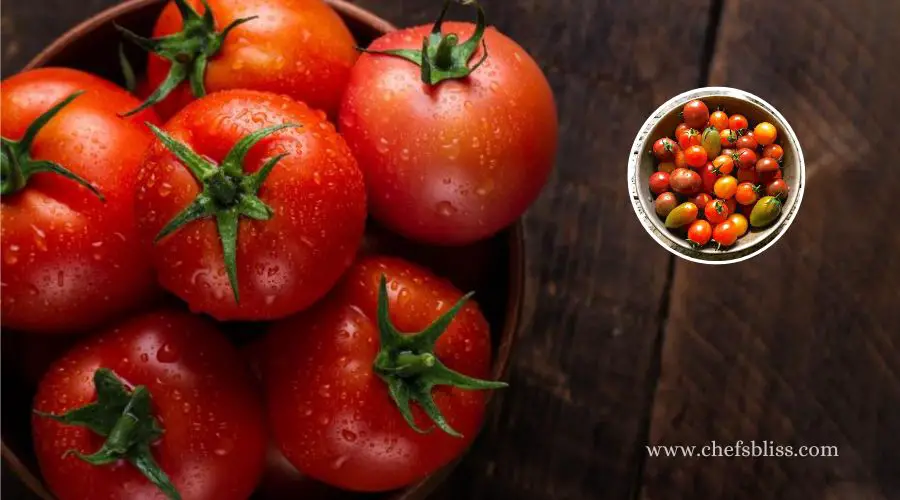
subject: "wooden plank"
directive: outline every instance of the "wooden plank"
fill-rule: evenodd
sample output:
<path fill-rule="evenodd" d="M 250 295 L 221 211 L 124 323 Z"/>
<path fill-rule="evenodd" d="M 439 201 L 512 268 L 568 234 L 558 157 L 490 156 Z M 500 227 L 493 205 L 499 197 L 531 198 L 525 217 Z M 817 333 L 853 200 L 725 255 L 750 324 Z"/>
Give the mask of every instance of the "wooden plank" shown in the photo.
<path fill-rule="evenodd" d="M 803 206 L 789 233 L 773 248 L 751 261 L 726 267 L 703 266 L 682 262 L 677 263 L 650 442 L 668 445 L 772 441 L 782 445 L 837 445 L 839 458 L 768 458 L 648 459 L 642 498 L 817 499 L 900 499 L 900 319 L 900 237 L 894 212 L 900 181 L 900 171 L 895 165 L 900 149 L 895 130 L 898 107 L 900 2 L 827 0 L 744 0 L 725 3 L 710 82 L 742 88 L 763 97 L 781 110 L 796 131 L 806 154 L 808 181 Z"/>

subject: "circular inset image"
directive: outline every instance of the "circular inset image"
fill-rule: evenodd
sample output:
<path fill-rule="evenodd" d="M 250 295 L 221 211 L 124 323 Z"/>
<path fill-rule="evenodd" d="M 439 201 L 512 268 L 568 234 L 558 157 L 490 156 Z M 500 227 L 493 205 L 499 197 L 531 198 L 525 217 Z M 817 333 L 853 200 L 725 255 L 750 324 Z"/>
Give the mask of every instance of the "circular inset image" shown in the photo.
<path fill-rule="evenodd" d="M 649 234 L 667 250 L 690 261 L 707 264 L 724 264 L 738 262 L 757 255 L 774 244 L 787 230 L 799 210 L 805 186 L 805 163 L 799 141 L 786 119 L 770 104 L 759 97 L 742 90 L 725 87 L 708 87 L 691 90 L 676 96 L 658 108 L 645 122 L 636 136 L 628 161 L 628 188 L 636 215 Z"/>

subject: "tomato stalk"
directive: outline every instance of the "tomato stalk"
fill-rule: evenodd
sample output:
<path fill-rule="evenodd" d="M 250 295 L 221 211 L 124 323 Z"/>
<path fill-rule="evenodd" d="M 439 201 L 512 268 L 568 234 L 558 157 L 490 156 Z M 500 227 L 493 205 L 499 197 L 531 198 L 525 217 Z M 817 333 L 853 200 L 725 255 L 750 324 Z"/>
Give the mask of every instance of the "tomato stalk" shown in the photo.
<path fill-rule="evenodd" d="M 7 195 L 15 193 L 23 189 L 32 175 L 43 172 L 55 173 L 73 181 L 87 188 L 101 200 L 105 202 L 105 198 L 99 190 L 92 185 L 88 181 L 55 162 L 33 159 L 30 154 L 30 150 L 36 136 L 43 127 L 65 107 L 84 92 L 79 91 L 70 95 L 36 118 L 27 128 L 19 141 L 10 140 L 4 137 L 0 137 L 2 143 L 0 157 L 0 194 Z"/>
<path fill-rule="evenodd" d="M 125 38 L 147 51 L 170 61 L 171 67 L 166 77 L 148 98 L 138 107 L 123 115 L 130 116 L 162 100 L 172 92 L 178 85 L 187 80 L 195 97 L 203 97 L 206 93 L 204 81 L 206 69 L 209 59 L 219 52 L 228 34 L 236 27 L 258 17 L 254 16 L 237 19 L 228 24 L 221 32 L 217 32 L 212 10 L 206 0 L 201 0 L 205 10 L 202 16 L 183 0 L 174 0 L 182 18 L 182 31 L 174 34 L 157 38 L 145 38 L 119 25 L 115 25 Z"/>
<path fill-rule="evenodd" d="M 244 173 L 243 162 L 250 148 L 265 137 L 283 129 L 302 126 L 289 123 L 267 127 L 246 135 L 232 147 L 220 166 L 200 156 L 189 148 L 152 124 L 146 124 L 165 147 L 183 163 L 201 185 L 202 190 L 192 202 L 164 226 L 155 239 L 156 243 L 191 222 L 208 217 L 215 218 L 222 246 L 225 267 L 236 303 L 240 301 L 237 274 L 236 254 L 237 236 L 240 217 L 244 216 L 256 220 L 269 220 L 275 212 L 258 197 L 258 191 L 276 164 L 288 154 L 284 153 L 269 158 L 255 174 Z"/>
<path fill-rule="evenodd" d="M 64 424 L 87 428 L 106 439 L 99 451 L 86 455 L 75 449 L 66 450 L 65 455 L 72 455 L 95 466 L 107 465 L 122 460 L 127 460 L 171 500 L 180 500 L 181 496 L 168 477 L 155 461 L 150 446 L 163 435 L 164 431 L 152 413 L 150 393 L 145 386 L 137 386 L 130 392 L 112 370 L 101 368 L 94 371 L 94 383 L 97 394 L 97 401 L 59 415 L 35 411 L 38 416 L 52 419 Z"/>
<path fill-rule="evenodd" d="M 487 390 L 507 387 L 507 383 L 476 379 L 449 369 L 433 354 L 435 344 L 473 293 L 467 294 L 445 313 L 433 321 L 427 328 L 415 334 L 405 335 L 398 331 L 391 321 L 389 315 L 386 277 L 382 275 L 379 288 L 377 318 L 380 337 L 380 350 L 374 361 L 374 370 L 388 386 L 390 395 L 407 423 L 417 432 L 426 433 L 416 425 L 409 403 L 414 401 L 442 431 L 456 437 L 463 437 L 448 424 L 430 393 L 435 386 L 444 385 L 470 390 Z"/>
<path fill-rule="evenodd" d="M 454 33 L 443 35 L 441 30 L 445 15 L 453 0 L 445 0 L 443 7 L 433 26 L 431 34 L 424 38 L 421 50 L 408 49 L 380 50 L 359 49 L 365 52 L 400 57 L 421 67 L 421 81 L 432 86 L 449 79 L 460 79 L 468 76 L 484 63 L 488 56 L 487 46 L 483 39 L 486 26 L 485 16 L 482 7 L 474 0 L 462 0 L 461 5 L 473 5 L 477 11 L 475 31 L 469 39 L 460 44 L 459 36 Z M 480 44 L 483 48 L 483 56 L 471 68 L 467 65 L 478 50 Z"/>

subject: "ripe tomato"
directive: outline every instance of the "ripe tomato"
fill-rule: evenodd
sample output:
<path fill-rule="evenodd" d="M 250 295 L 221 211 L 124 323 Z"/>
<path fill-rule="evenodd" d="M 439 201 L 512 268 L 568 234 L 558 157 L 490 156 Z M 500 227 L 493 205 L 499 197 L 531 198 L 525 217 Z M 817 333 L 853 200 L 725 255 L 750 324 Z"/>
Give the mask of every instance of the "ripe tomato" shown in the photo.
<path fill-rule="evenodd" d="M 486 393 L 472 389 L 501 388 L 504 384 L 479 380 L 489 376 L 491 349 L 489 326 L 473 302 L 466 303 L 454 318 L 452 306 L 461 304 L 462 293 L 424 269 L 399 259 L 368 257 L 355 264 L 335 291 L 315 308 L 275 324 L 267 341 L 265 378 L 270 420 L 275 439 L 290 462 L 307 475 L 340 488 L 358 491 L 383 491 L 398 488 L 416 481 L 458 457 L 473 441 L 482 423 Z M 413 429 L 428 429 L 432 422 L 441 428 L 423 434 Z M 450 376 L 461 382 L 448 385 Z M 432 391 L 432 382 L 443 386 Z M 426 331 L 424 335 L 404 333 Z"/>
<path fill-rule="evenodd" d="M 702 170 L 702 188 L 704 192 L 711 194 L 714 192 L 714 186 L 717 180 L 725 175 L 717 172 L 714 164 L 710 161 Z"/>
<path fill-rule="evenodd" d="M 734 197 L 737 203 L 744 205 L 754 204 L 759 199 L 759 188 L 755 185 L 749 182 L 745 182 L 738 184 Z"/>
<path fill-rule="evenodd" d="M 713 224 L 717 224 L 722 222 L 727 219 L 731 212 L 729 210 L 724 201 L 720 199 L 716 199 L 707 204 L 704 211 L 704 215 L 709 222 Z"/>
<path fill-rule="evenodd" d="M 671 173 L 676 167 L 674 163 L 672 162 L 662 162 L 658 164 L 657 168 L 659 172 Z"/>
<path fill-rule="evenodd" d="M 655 210 L 658 215 L 662 217 L 666 217 L 678 204 L 677 196 L 670 192 L 664 192 L 657 197 L 654 203 Z"/>
<path fill-rule="evenodd" d="M 768 144 L 763 150 L 763 157 L 767 157 L 772 158 L 779 161 L 783 158 L 784 152 L 783 148 L 777 144 Z"/>
<path fill-rule="evenodd" d="M 257 320 L 283 317 L 307 307 L 327 292 L 352 262 L 362 238 L 365 219 L 365 194 L 362 176 L 347 146 L 324 115 L 284 96 L 245 90 L 217 92 L 192 103 L 176 115 L 158 135 L 168 137 L 169 145 L 158 139 L 148 150 L 138 178 L 137 213 L 142 236 L 152 248 L 153 263 L 163 286 L 185 300 L 194 311 L 205 312 L 220 320 Z M 188 151 L 177 156 L 170 149 L 179 147 Z"/>
<path fill-rule="evenodd" d="M 650 175 L 649 182 L 650 189 L 654 194 L 658 195 L 669 190 L 669 181 L 670 175 L 664 172 L 656 172 Z"/>
<path fill-rule="evenodd" d="M 767 157 L 763 157 L 758 160 L 755 165 L 755 170 L 759 173 L 773 172 L 773 171 L 781 169 L 778 161 L 773 158 Z"/>
<path fill-rule="evenodd" d="M 758 177 L 757 173 L 755 169 L 738 169 L 736 177 L 739 183 L 748 182 L 754 184 L 758 184 Z"/>
<path fill-rule="evenodd" d="M 681 134 L 677 136 L 678 144 L 681 148 L 685 150 L 692 146 L 696 145 L 700 145 L 702 137 L 699 131 L 695 129 L 691 128 L 685 131 Z"/>
<path fill-rule="evenodd" d="M 713 230 L 713 234 L 712 238 L 721 246 L 730 246 L 735 243 L 739 235 L 739 231 L 737 227 L 729 221 L 725 221 L 717 224 Z"/>
<path fill-rule="evenodd" d="M 754 167 L 758 158 L 756 154 L 752 149 L 746 148 L 742 148 L 732 155 L 733 160 L 736 166 L 740 169 L 750 169 Z"/>
<path fill-rule="evenodd" d="M 396 233 L 421 242 L 461 245 L 491 236 L 517 219 L 536 198 L 552 169 L 557 145 L 557 116 L 552 90 L 536 62 L 521 47 L 492 27 L 482 31 L 485 22 L 479 7 L 479 24 L 451 22 L 436 25 L 446 33 L 428 53 L 453 53 L 456 65 L 451 68 L 431 56 L 424 58 L 426 71 L 403 57 L 374 52 L 403 49 L 421 51 L 424 39 L 433 40 L 431 25 L 390 32 L 375 41 L 355 64 L 340 110 L 339 126 L 366 176 L 371 216 Z M 456 44 L 450 32 L 469 42 Z M 434 79 L 450 76 L 438 83 Z"/>
<path fill-rule="evenodd" d="M 756 140 L 753 132 L 748 132 L 743 135 L 739 137 L 735 143 L 735 148 L 740 149 L 747 148 L 755 151 L 758 146 L 758 142 Z"/>
<path fill-rule="evenodd" d="M 702 178 L 698 173 L 692 170 L 683 168 L 678 168 L 669 175 L 669 183 L 673 191 L 679 194 L 686 195 L 690 195 L 698 193 L 702 186 Z"/>
<path fill-rule="evenodd" d="M 713 198 L 707 193 L 701 193 L 688 200 L 696 205 L 700 211 L 703 211 L 708 203 L 712 201 Z"/>
<path fill-rule="evenodd" d="M 139 243 L 134 221 L 134 182 L 144 149 L 153 139 L 143 122 L 159 123 L 151 110 L 124 120 L 116 115 L 138 105 L 138 101 L 122 89 L 98 77 L 72 69 L 48 68 L 20 73 L 0 83 L 0 131 L 3 137 L 2 213 L 2 319 L 4 328 L 43 332 L 78 332 L 92 329 L 146 302 L 156 291 L 151 267 Z M 42 127 L 37 118 L 53 116 Z"/>
<path fill-rule="evenodd" d="M 732 157 L 725 155 L 719 155 L 712 162 L 715 168 L 717 173 L 725 175 L 729 175 L 733 171 L 734 165 Z"/>
<path fill-rule="evenodd" d="M 208 0 L 214 22 L 209 26 L 201 16 L 206 12 L 202 0 L 176 0 L 168 3 L 158 18 L 153 31 L 154 40 L 184 32 L 186 22 L 181 9 L 188 14 L 189 33 L 180 44 L 172 43 L 162 46 L 171 56 L 148 55 L 148 87 L 166 92 L 154 95 L 146 103 L 151 104 L 164 97 L 156 108 L 166 119 L 196 98 L 215 91 L 238 88 L 272 92 L 286 95 L 335 116 L 352 67 L 357 58 L 354 39 L 338 15 L 321 0 Z M 126 32 L 126 38 L 140 43 L 140 37 Z M 177 75 L 172 81 L 166 79 Z"/>
<path fill-rule="evenodd" d="M 686 123 L 682 122 L 676 127 L 675 131 L 674 136 L 677 139 L 685 132 L 691 128 Z"/>
<path fill-rule="evenodd" d="M 238 352 L 205 320 L 183 312 L 163 311 L 132 318 L 112 330 L 82 342 L 55 363 L 45 375 L 36 394 L 32 422 L 35 450 L 44 478 L 60 500 L 95 498 L 166 498 L 161 489 L 176 489 L 184 499 L 240 500 L 250 496 L 262 471 L 266 439 L 262 404 L 252 388 Z M 105 444 L 115 451 L 113 444 L 128 448 L 126 453 L 110 452 L 103 461 L 98 453 L 94 466 L 75 454 L 66 454 L 70 449 L 85 455 L 97 452 Z M 164 473 L 155 483 L 143 475 L 135 463 L 147 470 L 160 470 Z M 115 425 L 118 432 L 109 435 Z"/>
<path fill-rule="evenodd" d="M 734 114 L 729 117 L 729 126 L 728 128 L 736 132 L 740 133 L 740 131 L 745 130 L 749 127 L 749 123 L 746 117 L 742 115 L 738 114 Z"/>
<path fill-rule="evenodd" d="M 689 224 L 696 220 L 699 211 L 697 206 L 691 202 L 685 202 L 674 208 L 667 216 L 665 220 L 665 226 L 671 229 L 681 227 Z"/>
<path fill-rule="evenodd" d="M 734 148 L 739 137 L 735 131 L 726 128 L 726 129 L 721 131 L 720 136 L 720 140 L 722 148 Z"/>
<path fill-rule="evenodd" d="M 684 152 L 684 150 L 680 149 L 675 152 L 674 164 L 675 168 L 684 168 L 688 169 L 690 168 L 687 164 Z"/>
<path fill-rule="evenodd" d="M 721 178 L 716 181 L 714 187 L 714 194 L 719 198 L 724 199 L 728 199 L 734 196 L 737 188 L 737 181 L 735 177 L 729 175 Z"/>
<path fill-rule="evenodd" d="M 707 163 L 708 159 L 706 150 L 701 146 L 695 145 L 685 149 L 685 160 L 689 167 L 698 169 L 702 167 Z"/>
<path fill-rule="evenodd" d="M 711 113 L 709 120 L 709 126 L 715 127 L 719 131 L 721 132 L 728 129 L 728 116 L 724 111 L 718 110 Z"/>
<path fill-rule="evenodd" d="M 695 220 L 688 229 L 688 239 L 699 246 L 703 246 L 710 241 L 712 229 L 710 223 L 704 220 Z"/>
<path fill-rule="evenodd" d="M 692 100 L 684 105 L 682 112 L 684 122 L 692 128 L 700 130 L 705 127 L 709 120 L 710 115 L 709 110 L 705 103 L 699 100 Z"/>
<path fill-rule="evenodd" d="M 739 213 L 736 213 L 729 216 L 728 220 L 734 227 L 739 237 L 743 236 L 748 231 L 749 227 L 747 219 L 745 216 Z"/>
<path fill-rule="evenodd" d="M 760 145 L 765 146 L 772 144 L 777 139 L 777 130 L 775 126 L 768 122 L 759 122 L 754 129 L 754 136 Z"/>
<path fill-rule="evenodd" d="M 759 181 L 755 183 L 766 185 L 774 180 L 778 179 L 782 179 L 783 175 L 780 168 L 773 171 L 763 172 L 756 174 Z M 755 169 L 752 170 L 752 172 L 756 173 Z"/>
<path fill-rule="evenodd" d="M 666 137 L 667 138 L 661 138 L 654 142 L 652 149 L 653 154 L 659 161 L 664 162 L 670 161 L 674 159 L 675 152 L 679 146 L 671 139 Z"/>
<path fill-rule="evenodd" d="M 789 192 L 789 188 L 786 182 L 782 179 L 775 179 L 766 185 L 766 193 L 767 195 L 776 197 L 782 200 L 786 200 Z"/>
<path fill-rule="evenodd" d="M 734 198 L 733 197 L 728 199 L 724 200 L 729 213 L 732 214 L 737 212 L 737 206 L 738 206 Z"/>

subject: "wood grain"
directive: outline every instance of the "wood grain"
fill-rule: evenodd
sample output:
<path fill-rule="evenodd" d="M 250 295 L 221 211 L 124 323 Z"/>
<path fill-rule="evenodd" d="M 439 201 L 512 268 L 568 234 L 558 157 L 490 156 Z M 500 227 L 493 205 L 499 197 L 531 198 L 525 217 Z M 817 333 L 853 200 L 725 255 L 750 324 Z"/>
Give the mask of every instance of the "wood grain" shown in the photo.
<path fill-rule="evenodd" d="M 778 499 L 900 499 L 900 277 L 900 235 L 893 212 L 900 183 L 900 171 L 893 165 L 900 152 L 896 134 L 898 63 L 900 2 L 875 2 L 750 0 L 726 2 L 710 77 L 711 83 L 742 88 L 761 96 L 781 110 L 797 133 L 806 155 L 808 182 L 803 206 L 789 233 L 769 251 L 747 262 L 723 268 L 677 263 L 651 435 L 654 444 L 695 444 L 769 440 L 786 445 L 839 445 L 840 458 L 764 458 L 648 459 L 643 499 L 665 499 L 677 491 L 682 498 Z"/>

